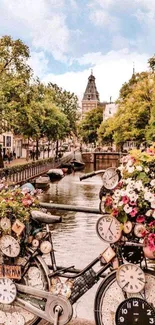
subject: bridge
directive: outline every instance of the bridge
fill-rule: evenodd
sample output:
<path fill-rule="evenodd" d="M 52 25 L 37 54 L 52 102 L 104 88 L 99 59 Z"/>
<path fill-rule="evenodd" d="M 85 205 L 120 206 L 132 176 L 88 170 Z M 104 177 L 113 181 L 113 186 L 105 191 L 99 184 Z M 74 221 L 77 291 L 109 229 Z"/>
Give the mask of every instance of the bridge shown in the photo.
<path fill-rule="evenodd" d="M 99 152 L 82 152 L 82 160 L 86 163 L 93 163 L 94 165 L 94 170 L 96 170 L 97 161 L 98 162 L 103 162 L 105 161 L 109 163 L 109 160 L 114 161 L 119 161 L 122 157 L 122 156 L 126 155 L 126 153 L 118 152 L 101 152 L 97 151 Z"/>

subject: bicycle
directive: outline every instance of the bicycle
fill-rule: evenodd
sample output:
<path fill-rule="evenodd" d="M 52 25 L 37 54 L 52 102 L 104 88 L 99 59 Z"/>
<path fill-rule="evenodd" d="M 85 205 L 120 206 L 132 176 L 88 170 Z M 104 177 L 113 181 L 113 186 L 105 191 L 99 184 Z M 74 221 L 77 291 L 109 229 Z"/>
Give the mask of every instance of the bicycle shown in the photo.
<path fill-rule="evenodd" d="M 34 224 L 35 232 L 29 236 L 29 244 L 26 249 L 25 257 L 18 257 L 10 261 L 16 263 L 16 268 L 10 265 L 10 268 L 1 262 L 2 267 L 3 277 L 0 281 L 0 324 L 11 325 L 37 325 L 41 318 L 55 325 L 61 325 L 68 324 L 72 317 L 74 303 L 95 284 L 101 279 L 103 280 L 97 291 L 94 304 L 94 310 L 95 320 L 97 325 L 114 325 L 118 323 L 115 319 L 115 313 L 121 324 L 129 324 L 124 322 L 127 308 L 123 303 L 134 304 L 138 304 L 138 308 L 145 311 L 145 320 L 147 317 L 148 324 L 154 324 L 155 314 L 152 306 L 155 306 L 155 273 L 150 269 L 148 269 L 147 262 L 144 257 L 142 248 L 143 244 L 126 240 L 121 238 L 117 241 L 113 241 L 106 249 L 83 269 L 79 270 L 72 266 L 66 267 L 57 265 L 52 238 L 52 232 L 49 226 L 62 221 L 60 216 L 53 216 L 42 211 L 32 211 L 32 220 Z M 140 279 L 134 284 L 133 277 L 128 285 L 123 286 L 117 270 L 125 271 L 124 267 L 128 267 L 132 267 L 132 278 L 137 271 L 137 277 L 141 272 Z M 126 257 L 125 247 L 130 247 L 129 254 L 132 246 L 137 249 L 139 267 L 136 262 L 124 264 Z M 97 230 L 100 237 L 102 236 L 102 225 L 103 221 L 107 222 L 110 234 L 113 229 L 112 223 L 109 215 L 100 215 L 97 224 Z M 43 259 L 43 254 L 49 254 L 52 263 L 48 266 Z M 82 176 L 81 180 L 95 175 L 99 173 L 104 174 L 103 170 Z M 139 318 L 136 324 L 141 325 L 143 320 L 139 312 Z M 131 288 L 140 281 L 135 293 Z M 93 268 L 98 263 L 99 269 L 96 273 Z M 9 249 L 10 251 L 17 248 L 12 245 Z M 109 234 L 104 236 L 109 236 L 107 239 L 112 241 Z M 46 229 L 42 228 L 46 223 Z M 125 314 L 122 315 L 122 309 Z M 149 309 L 149 315 L 146 314 Z M 130 290 L 126 290 L 128 286 Z M 134 307 L 132 304 L 132 311 Z"/>

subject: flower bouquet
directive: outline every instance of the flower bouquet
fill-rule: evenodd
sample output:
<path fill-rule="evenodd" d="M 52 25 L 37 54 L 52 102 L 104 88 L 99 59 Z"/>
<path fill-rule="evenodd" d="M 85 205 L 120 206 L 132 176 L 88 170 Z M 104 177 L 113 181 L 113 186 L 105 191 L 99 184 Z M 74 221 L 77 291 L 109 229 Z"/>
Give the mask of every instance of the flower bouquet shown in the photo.
<path fill-rule="evenodd" d="M 121 175 L 121 179 L 115 189 L 111 192 L 106 194 L 102 199 L 104 203 L 104 209 L 106 213 L 109 213 L 117 218 L 121 223 L 123 232 L 133 240 L 138 239 L 144 242 L 144 253 L 147 258 L 155 258 L 155 150 L 153 146 L 145 151 L 143 151 L 136 149 L 131 151 L 129 154 L 121 159 L 121 164 L 118 168 Z"/>
<path fill-rule="evenodd" d="M 1 249 L 0 255 L 5 255 L 9 257 L 21 256 L 24 255 L 24 249 L 28 242 L 29 235 L 32 230 L 32 226 L 33 221 L 31 219 L 31 210 L 35 210 L 39 206 L 39 202 L 36 196 L 36 190 L 30 192 L 28 188 L 21 188 L 17 186 L 13 188 L 8 188 L 5 182 L 1 179 L 0 186 L 1 190 L 0 191 L 0 251 Z M 13 244 L 18 252 L 11 250 Z M 5 250 L 5 252 L 2 251 Z"/>

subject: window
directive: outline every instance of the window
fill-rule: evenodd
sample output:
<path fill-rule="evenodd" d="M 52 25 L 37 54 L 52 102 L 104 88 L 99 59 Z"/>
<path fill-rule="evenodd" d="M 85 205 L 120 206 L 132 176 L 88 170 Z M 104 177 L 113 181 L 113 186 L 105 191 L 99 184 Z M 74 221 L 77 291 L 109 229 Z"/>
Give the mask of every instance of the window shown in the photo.
<path fill-rule="evenodd" d="M 6 136 L 6 147 L 11 147 L 11 136 Z"/>

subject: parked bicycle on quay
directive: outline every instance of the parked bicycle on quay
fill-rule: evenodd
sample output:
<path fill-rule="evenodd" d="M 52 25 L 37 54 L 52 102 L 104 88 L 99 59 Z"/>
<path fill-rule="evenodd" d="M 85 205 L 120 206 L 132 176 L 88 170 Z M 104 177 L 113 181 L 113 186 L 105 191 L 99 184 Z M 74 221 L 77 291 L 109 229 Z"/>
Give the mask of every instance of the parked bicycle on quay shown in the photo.
<path fill-rule="evenodd" d="M 155 239 L 154 206 L 155 172 L 155 155 L 136 151 L 123 158 L 121 166 L 117 169 L 113 167 L 81 176 L 81 180 L 100 174 L 102 175 L 103 185 L 100 192 L 100 214 L 96 224 L 96 231 L 98 235 L 108 246 L 97 257 L 81 270 L 76 269 L 74 265 L 64 266 L 57 265 L 52 237 L 51 225 L 62 221 L 61 217 L 52 215 L 44 210 L 40 211 L 36 209 L 34 196 L 30 193 L 15 189 L 16 193 L 22 201 L 25 207 L 29 206 L 30 217 L 28 219 L 27 210 L 23 210 L 15 204 L 10 190 L 9 198 L 6 190 L 3 200 L 0 200 L 0 206 L 12 207 L 12 214 L 2 215 L 0 223 L 1 230 L 0 247 L 1 254 L 0 273 L 0 324 L 37 325 L 42 318 L 54 325 L 61 325 L 68 324 L 73 315 L 73 304 L 101 279 L 102 281 L 98 288 L 94 301 L 94 316 L 97 325 L 140 325 L 155 324 L 155 273 L 150 266 L 150 260 L 155 258 Z M 43 257 L 49 253 L 51 263 L 47 265 Z M 98 263 L 98 271 L 93 270 Z"/>

